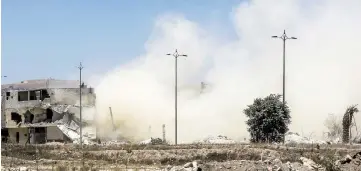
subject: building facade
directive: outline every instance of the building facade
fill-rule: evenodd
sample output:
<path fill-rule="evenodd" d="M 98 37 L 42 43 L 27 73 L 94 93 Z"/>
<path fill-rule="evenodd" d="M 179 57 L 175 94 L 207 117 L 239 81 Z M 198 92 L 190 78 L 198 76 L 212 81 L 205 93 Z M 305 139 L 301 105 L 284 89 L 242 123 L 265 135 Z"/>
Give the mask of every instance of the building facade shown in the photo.
<path fill-rule="evenodd" d="M 29 80 L 18 83 L 2 85 L 2 93 L 1 114 L 2 140 L 13 143 L 25 144 L 42 143 L 53 141 L 74 141 L 74 137 L 69 136 L 69 131 L 79 135 L 79 126 L 88 124 L 91 120 L 84 120 L 81 124 L 79 119 L 80 99 L 80 90 L 79 81 L 73 80 L 66 80 L 44 79 L 42 80 Z M 96 97 L 93 88 L 89 88 L 83 83 L 81 88 L 82 96 L 82 109 L 90 109 L 86 115 L 95 115 L 95 101 Z"/>

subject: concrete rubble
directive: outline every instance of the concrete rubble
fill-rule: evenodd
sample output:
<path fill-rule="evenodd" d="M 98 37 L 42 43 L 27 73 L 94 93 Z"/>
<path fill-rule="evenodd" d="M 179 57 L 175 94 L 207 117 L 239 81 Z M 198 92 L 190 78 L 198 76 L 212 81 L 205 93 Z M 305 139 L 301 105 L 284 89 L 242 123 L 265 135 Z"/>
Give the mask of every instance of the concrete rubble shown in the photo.
<path fill-rule="evenodd" d="M 140 142 L 139 143 L 139 144 L 144 145 L 151 145 L 149 144 L 154 145 L 165 144 L 165 142 L 160 138 L 154 138 L 150 137 L 152 138 L 144 140 Z"/>
<path fill-rule="evenodd" d="M 75 124 L 73 124 L 73 127 L 72 127 L 68 125 L 65 124 L 61 125 L 57 125 L 57 126 L 64 134 L 65 135 L 72 140 L 73 143 L 78 144 L 80 143 L 80 139 L 79 126 Z M 82 140 L 84 144 L 88 145 L 92 144 L 96 144 L 91 139 L 91 137 L 86 136 L 89 134 L 83 134 Z"/>
<path fill-rule="evenodd" d="M 227 136 L 226 136 L 219 135 L 215 137 L 211 136 L 208 137 L 200 141 L 199 141 L 195 143 L 206 144 L 234 144 L 237 142 L 233 140 L 228 138 Z"/>
<path fill-rule="evenodd" d="M 168 166 L 166 170 L 169 171 L 191 171 L 212 170 L 255 170 L 278 171 L 283 171 L 281 170 L 293 171 L 320 170 L 325 169 L 318 165 L 313 163 L 313 161 L 306 158 L 304 158 L 305 162 L 304 164 L 296 162 L 292 163 L 288 161 L 283 163 L 280 159 L 276 158 L 277 159 L 270 160 L 260 161 L 262 160 L 256 161 L 242 160 L 238 161 L 236 160 L 221 162 L 209 162 L 203 163 L 202 161 L 198 160 L 192 162 L 188 162 L 181 166 Z"/>
<path fill-rule="evenodd" d="M 338 160 L 334 163 L 338 166 L 347 165 L 349 164 L 356 165 L 360 166 L 361 169 L 361 151 L 359 152 L 358 152 L 351 156 L 352 155 L 346 155 L 343 159 L 339 160 Z"/>
<path fill-rule="evenodd" d="M 105 146 L 112 145 L 119 145 L 130 144 L 130 142 L 125 140 L 109 140 L 107 141 L 101 142 L 101 145 Z"/>
<path fill-rule="evenodd" d="M 74 105 L 52 105 L 49 103 L 41 103 L 41 108 L 45 109 L 49 108 L 56 112 L 60 114 L 63 114 L 63 118 L 55 121 L 52 123 L 57 125 L 56 126 L 73 142 L 71 143 L 79 144 L 80 142 L 80 126 L 79 119 L 76 117 L 74 117 L 74 113 L 68 113 L 69 109 L 74 108 L 79 109 L 79 107 Z M 83 143 L 87 145 L 94 144 L 95 142 L 91 141 L 95 139 L 95 134 L 94 130 L 88 130 L 83 128 L 83 135 L 82 139 Z M 37 123 L 37 125 L 47 124 L 45 123 Z"/>
<path fill-rule="evenodd" d="M 326 169 L 321 166 L 322 165 L 317 164 L 312 160 L 305 157 L 300 157 L 301 162 L 302 160 L 303 165 L 307 167 L 308 169 L 313 170 L 324 170 Z"/>
<path fill-rule="evenodd" d="M 326 141 L 315 140 L 313 139 L 301 136 L 297 133 L 291 132 L 287 132 L 285 135 L 285 144 L 326 144 Z"/>

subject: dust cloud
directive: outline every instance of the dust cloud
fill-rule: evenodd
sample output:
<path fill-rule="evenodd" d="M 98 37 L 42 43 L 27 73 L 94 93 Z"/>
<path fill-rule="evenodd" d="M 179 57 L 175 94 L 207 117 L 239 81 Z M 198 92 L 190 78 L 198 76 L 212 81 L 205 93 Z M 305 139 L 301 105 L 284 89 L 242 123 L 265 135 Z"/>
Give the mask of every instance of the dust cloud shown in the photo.
<path fill-rule="evenodd" d="M 323 124 L 328 114 L 333 113 L 341 116 L 350 104 L 361 104 L 361 49 L 360 45 L 361 35 L 361 0 L 316 0 L 254 0 L 249 2 L 242 2 L 237 6 L 230 10 L 237 38 L 224 42 L 219 35 L 204 28 L 198 23 L 191 21 L 179 14 L 165 14 L 156 21 L 153 31 L 145 45 L 145 53 L 135 58 L 130 63 L 122 64 L 102 76 L 96 88 L 98 114 L 97 119 L 102 135 L 110 136 L 111 124 L 108 107 L 111 106 L 116 124 L 123 135 L 139 139 L 162 136 L 162 124 L 166 124 L 166 136 L 169 141 L 174 141 L 174 57 L 164 55 L 173 52 L 177 48 L 180 53 L 186 53 L 188 58 L 178 58 L 178 82 L 179 86 L 178 103 L 178 142 L 190 142 L 211 135 L 225 135 L 235 139 L 240 139 L 248 136 L 243 109 L 253 102 L 254 98 L 282 92 L 282 40 L 272 39 L 273 35 L 281 35 L 285 28 L 288 35 L 297 37 L 297 40 L 288 40 L 286 46 L 287 61 L 286 92 L 286 99 L 291 108 L 292 120 L 290 130 L 309 136 L 311 134 L 321 139 L 325 128 Z M 200 94 L 201 81 L 208 83 L 207 92 Z M 360 112 L 356 117 L 359 126 L 361 123 Z"/>

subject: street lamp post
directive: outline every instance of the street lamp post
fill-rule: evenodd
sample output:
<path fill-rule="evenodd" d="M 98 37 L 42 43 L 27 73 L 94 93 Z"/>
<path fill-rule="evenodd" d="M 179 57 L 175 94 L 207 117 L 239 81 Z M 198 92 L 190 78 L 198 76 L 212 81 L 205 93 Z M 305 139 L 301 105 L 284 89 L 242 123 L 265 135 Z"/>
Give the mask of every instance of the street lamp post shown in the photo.
<path fill-rule="evenodd" d="M 177 53 L 177 48 L 173 54 L 165 54 L 170 56 L 171 55 L 175 57 L 175 145 L 177 145 L 177 61 L 178 57 L 187 57 L 187 55 Z"/>
<path fill-rule="evenodd" d="M 79 67 L 78 65 L 79 73 L 79 109 L 80 115 L 79 113 L 80 117 L 80 146 L 82 155 L 81 160 L 82 160 L 82 164 L 84 165 L 83 156 L 83 148 L 82 135 L 83 137 L 82 132 L 82 86 L 83 88 L 82 79 L 82 70 L 84 67 L 83 68 L 81 61 Z"/>
<path fill-rule="evenodd" d="M 272 38 L 279 38 L 283 40 L 283 92 L 282 96 L 283 100 L 283 106 L 285 103 L 285 50 L 286 40 L 291 39 L 298 39 L 295 37 L 288 37 L 286 34 L 285 29 L 284 32 L 281 36 L 272 36 Z"/>
<path fill-rule="evenodd" d="M 295 37 L 288 37 L 286 34 L 285 29 L 283 33 L 281 36 L 272 36 L 272 38 L 279 38 L 283 40 L 283 92 L 282 96 L 283 112 L 285 108 L 285 50 L 286 40 L 291 39 L 298 39 Z M 285 140 L 285 134 L 283 137 L 283 143 Z"/>

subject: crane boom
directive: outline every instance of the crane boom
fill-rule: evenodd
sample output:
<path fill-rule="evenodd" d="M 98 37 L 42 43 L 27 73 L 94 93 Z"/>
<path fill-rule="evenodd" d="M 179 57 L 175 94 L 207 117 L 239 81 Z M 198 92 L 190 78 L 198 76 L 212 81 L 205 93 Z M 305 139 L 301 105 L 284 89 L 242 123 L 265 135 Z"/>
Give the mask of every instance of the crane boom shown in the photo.
<path fill-rule="evenodd" d="M 117 130 L 116 129 L 114 122 L 112 111 L 111 107 L 109 107 L 111 119 L 113 128 L 113 131 Z"/>

